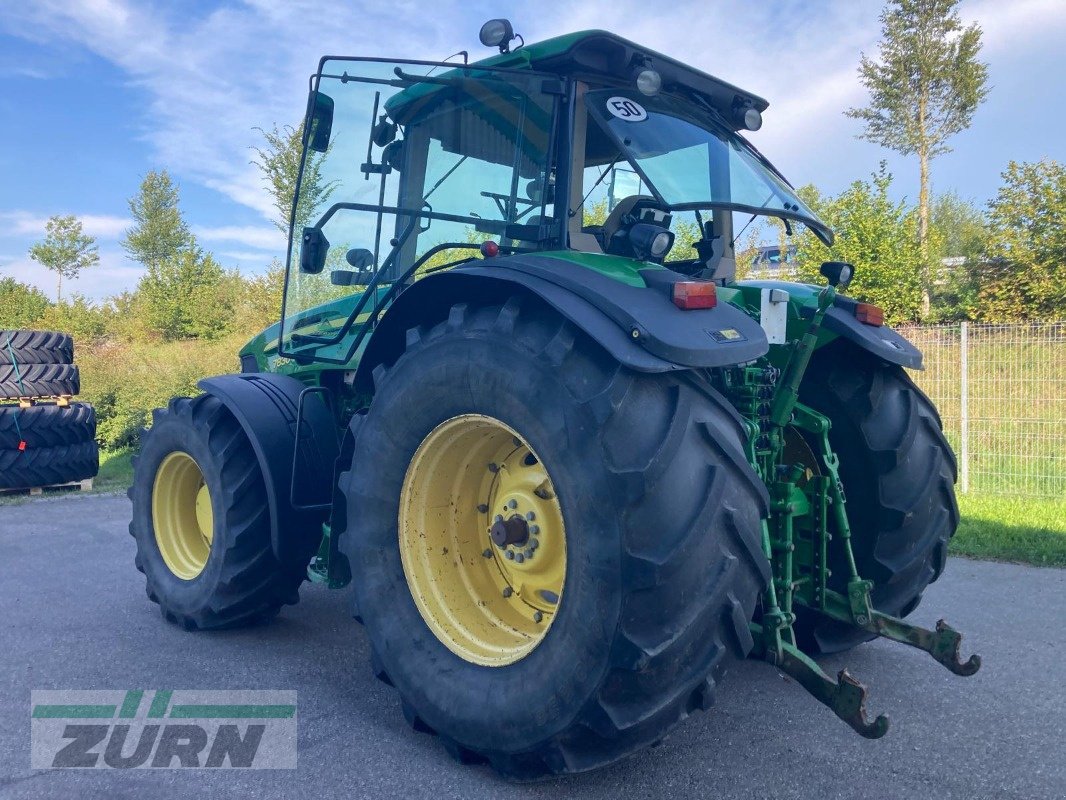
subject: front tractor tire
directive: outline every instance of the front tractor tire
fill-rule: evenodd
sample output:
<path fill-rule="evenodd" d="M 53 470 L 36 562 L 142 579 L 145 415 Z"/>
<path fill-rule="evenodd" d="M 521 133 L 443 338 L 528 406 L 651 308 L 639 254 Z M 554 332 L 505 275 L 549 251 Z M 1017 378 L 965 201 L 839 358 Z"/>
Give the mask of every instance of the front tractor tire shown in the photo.
<path fill-rule="evenodd" d="M 417 730 L 436 733 L 452 755 L 462 762 L 488 762 L 502 774 L 518 781 L 599 768 L 656 742 L 692 711 L 711 707 L 721 676 L 753 645 L 747 624 L 770 573 L 759 540 L 766 493 L 744 456 L 742 421 L 720 395 L 681 376 L 638 374 L 625 369 L 568 323 L 530 298 L 512 298 L 502 305 L 452 306 L 447 320 L 408 331 L 405 350 L 394 363 L 374 370 L 375 396 L 367 415 L 354 424 L 354 462 L 339 484 L 349 503 L 340 544 L 352 567 L 356 614 L 367 627 L 374 673 L 398 690 L 405 718 Z"/>
<path fill-rule="evenodd" d="M 134 506 L 129 530 L 136 542 L 136 568 L 145 574 L 148 598 L 159 604 L 164 618 L 187 629 L 221 629 L 272 619 L 282 605 L 296 603 L 306 564 L 282 565 L 273 554 L 264 480 L 252 446 L 236 419 L 217 398 L 205 394 L 196 398 L 174 398 L 166 408 L 153 411 L 153 425 L 143 433 L 141 451 L 134 461 L 134 479 L 128 494 Z"/>
<path fill-rule="evenodd" d="M 852 546 L 859 574 L 875 582 L 871 598 L 877 610 L 901 618 L 915 610 L 926 587 L 940 576 L 945 568 L 949 541 L 960 523 L 955 493 L 956 461 L 933 403 L 898 366 L 887 364 L 841 340 L 816 353 L 801 389 L 800 400 L 831 419 L 830 444 L 837 454 L 852 537 Z M 808 652 L 839 653 L 875 636 L 860 629 L 807 612 L 797 622 L 797 633 Z M 846 594 L 847 565 L 838 547 L 830 560 L 832 589 Z"/>

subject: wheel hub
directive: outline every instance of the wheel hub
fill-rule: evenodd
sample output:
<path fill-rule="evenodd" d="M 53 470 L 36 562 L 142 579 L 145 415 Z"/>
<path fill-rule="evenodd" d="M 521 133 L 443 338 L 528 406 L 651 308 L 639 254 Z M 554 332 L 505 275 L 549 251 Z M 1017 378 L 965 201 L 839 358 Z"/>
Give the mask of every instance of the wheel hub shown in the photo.
<path fill-rule="evenodd" d="M 520 660 L 541 642 L 552 622 L 561 599 L 566 565 L 566 542 L 561 507 L 546 469 L 528 444 L 513 429 L 498 420 L 483 415 L 462 415 L 443 422 L 423 440 L 409 465 L 401 496 L 399 518 L 400 553 L 409 588 L 424 620 L 441 642 L 462 658 L 481 665 L 502 666 Z"/>

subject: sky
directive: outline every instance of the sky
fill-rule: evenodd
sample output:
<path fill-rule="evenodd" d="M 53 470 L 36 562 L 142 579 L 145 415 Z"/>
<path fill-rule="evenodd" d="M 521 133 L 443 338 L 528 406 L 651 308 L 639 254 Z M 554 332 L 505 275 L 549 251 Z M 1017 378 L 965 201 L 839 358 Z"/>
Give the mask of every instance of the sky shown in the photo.
<path fill-rule="evenodd" d="M 100 264 L 66 287 L 95 300 L 135 287 L 142 269 L 125 257 L 120 242 L 131 222 L 127 203 L 147 171 L 166 168 L 181 187 L 182 209 L 200 244 L 225 265 L 255 274 L 285 254 L 285 238 L 271 223 L 271 200 L 251 159 L 262 137 L 255 129 L 299 122 L 305 108 L 308 77 L 323 54 L 440 59 L 466 48 L 474 59 L 492 54 L 476 40 L 483 21 L 505 13 L 527 42 L 586 28 L 605 28 L 750 90 L 770 101 L 762 129 L 749 137 L 796 186 L 811 183 L 832 194 L 888 162 L 898 198 L 917 197 L 917 162 L 855 138 L 861 126 L 841 113 L 867 97 L 856 75 L 860 53 L 877 54 L 880 0 L 675 0 L 666 15 L 661 4 L 635 0 L 527 1 L 522 2 L 305 0 L 179 0 L 0 0 L 0 277 L 12 276 L 54 294 L 54 276 L 28 258 L 27 249 L 43 235 L 46 220 L 53 214 L 76 214 L 99 243 Z M 982 206 L 994 195 L 1008 160 L 1066 159 L 1066 0 L 962 0 L 960 12 L 965 23 L 977 21 L 984 31 L 982 58 L 989 66 L 990 96 L 975 114 L 972 128 L 951 140 L 953 151 L 933 161 L 933 193 L 952 191 Z"/>

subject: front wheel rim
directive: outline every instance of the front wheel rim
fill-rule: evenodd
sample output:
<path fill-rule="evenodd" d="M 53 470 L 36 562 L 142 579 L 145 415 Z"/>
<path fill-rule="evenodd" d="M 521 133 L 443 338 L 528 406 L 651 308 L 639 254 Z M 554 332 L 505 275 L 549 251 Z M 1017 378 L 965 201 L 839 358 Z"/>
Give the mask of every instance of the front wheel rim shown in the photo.
<path fill-rule="evenodd" d="M 199 465 L 188 453 L 175 451 L 168 454 L 159 465 L 153 484 L 152 499 L 152 517 L 156 543 L 164 562 L 173 574 L 184 580 L 192 580 L 202 572 L 209 558 L 213 536 L 213 514 L 210 493 Z"/>
<path fill-rule="evenodd" d="M 455 654 L 474 664 L 503 667 L 523 659 L 544 640 L 561 604 L 566 568 L 566 538 L 561 506 L 544 463 L 516 431 L 504 423 L 486 415 L 466 414 L 442 422 L 422 441 L 408 467 L 401 493 L 399 512 L 399 551 L 408 587 L 424 621 L 438 639 Z"/>

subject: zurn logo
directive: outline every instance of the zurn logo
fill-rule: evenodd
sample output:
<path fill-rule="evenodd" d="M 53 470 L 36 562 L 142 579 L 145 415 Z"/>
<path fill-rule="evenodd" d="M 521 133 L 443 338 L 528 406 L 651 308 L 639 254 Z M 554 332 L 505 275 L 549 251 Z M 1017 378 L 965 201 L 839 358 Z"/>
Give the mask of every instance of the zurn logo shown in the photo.
<path fill-rule="evenodd" d="M 297 744 L 296 691 L 214 690 L 137 690 L 35 690 L 31 692 L 31 769 L 78 768 L 129 769 L 138 768 L 196 768 L 295 769 Z"/>

